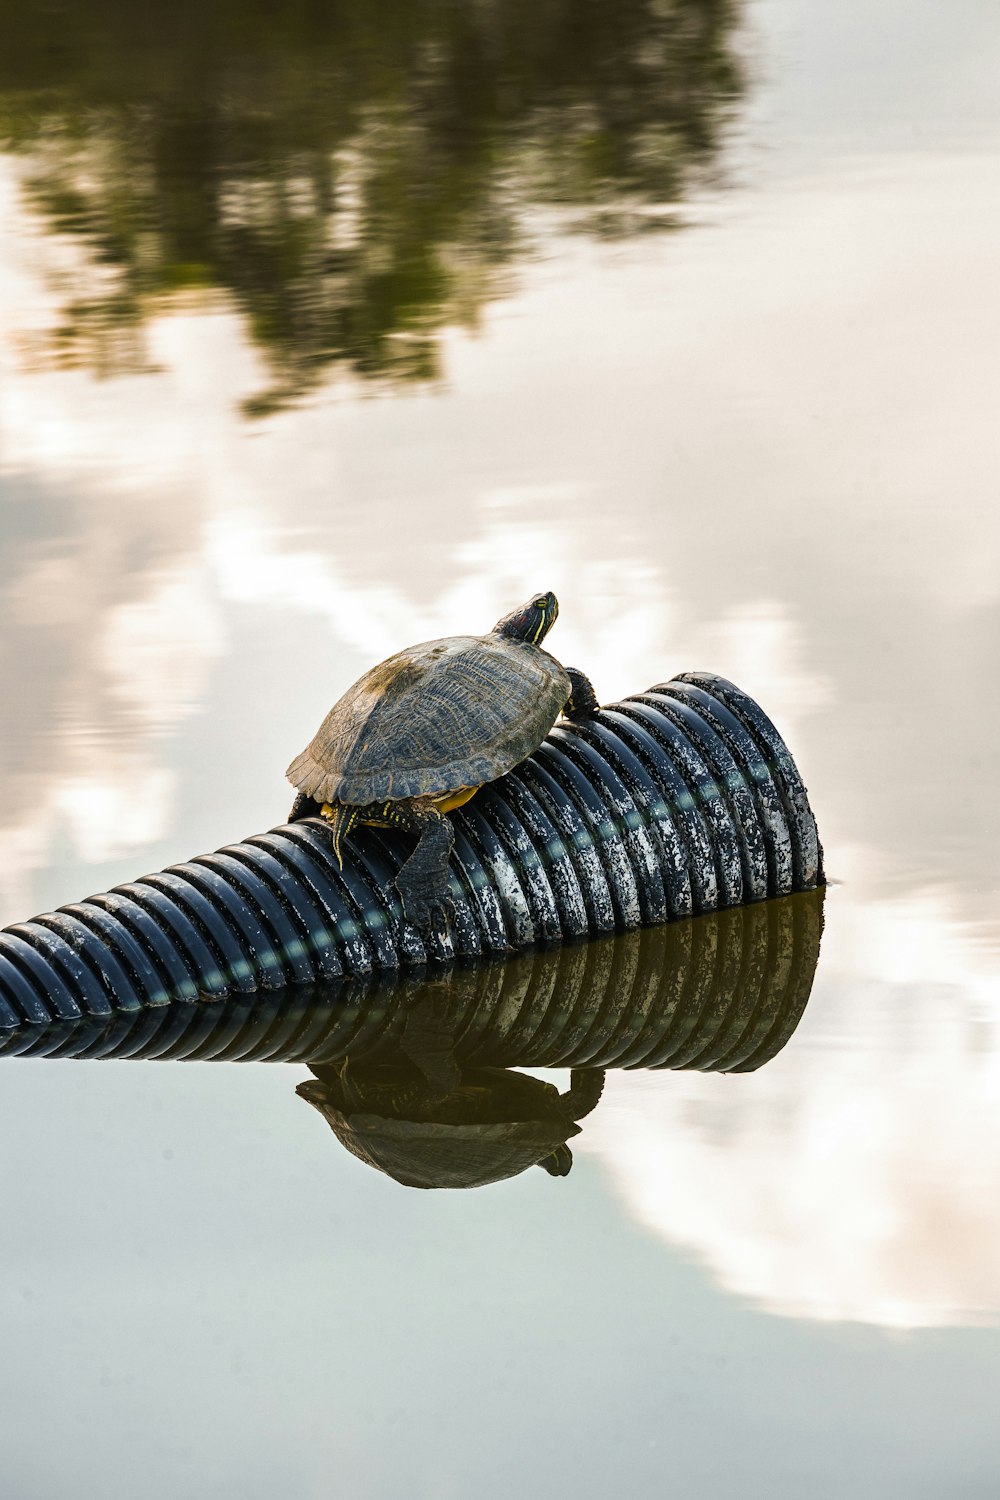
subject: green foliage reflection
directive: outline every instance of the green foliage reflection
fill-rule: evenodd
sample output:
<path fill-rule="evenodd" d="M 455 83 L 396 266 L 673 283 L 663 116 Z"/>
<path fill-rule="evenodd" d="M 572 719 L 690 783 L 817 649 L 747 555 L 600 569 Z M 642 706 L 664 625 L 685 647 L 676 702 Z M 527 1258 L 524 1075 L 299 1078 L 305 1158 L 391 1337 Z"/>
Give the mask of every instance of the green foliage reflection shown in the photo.
<path fill-rule="evenodd" d="M 741 80 L 733 43 L 738 0 L 385 0 L 218 0 L 148 8 L 123 0 L 25 0 L 6 18 L 0 60 L 0 140 L 27 157 L 28 195 L 47 225 L 86 247 L 84 294 L 68 297 L 60 341 L 65 355 L 112 368 L 140 360 L 142 321 L 163 300 L 194 289 L 222 290 L 236 302 L 275 373 L 274 389 L 255 406 L 261 411 L 304 392 L 335 362 L 367 377 L 428 378 L 437 372 L 436 335 L 448 323 L 472 325 L 483 302 L 503 289 L 503 270 L 526 248 L 528 208 L 555 205 L 596 233 L 622 233 L 669 221 L 669 206 L 711 160 Z"/>

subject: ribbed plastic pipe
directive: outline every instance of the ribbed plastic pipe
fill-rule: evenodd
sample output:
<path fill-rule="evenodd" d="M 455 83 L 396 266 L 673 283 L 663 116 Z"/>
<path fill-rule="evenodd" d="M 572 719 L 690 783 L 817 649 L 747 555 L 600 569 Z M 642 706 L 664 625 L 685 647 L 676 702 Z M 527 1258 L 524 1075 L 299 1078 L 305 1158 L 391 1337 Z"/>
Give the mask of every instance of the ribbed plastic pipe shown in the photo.
<path fill-rule="evenodd" d="M 253 996 L 169 1004 L 0 1031 L 0 1054 L 88 1059 L 339 1063 L 349 1058 L 352 1068 L 411 1057 L 414 1028 L 426 1049 L 427 1039 L 462 1065 L 499 1067 L 654 1068 L 736 1072 L 754 1071 L 775 1056 L 792 1036 L 808 1001 L 820 950 L 823 892 L 818 890 L 608 938 L 454 968 L 432 981 L 425 976 L 374 976 L 353 985 L 313 985 Z"/>
<path fill-rule="evenodd" d="M 469 960 L 643 927 L 819 887 L 824 880 L 817 829 L 795 763 L 772 723 L 748 696 L 721 677 L 692 673 L 605 708 L 591 720 L 559 723 L 535 754 L 451 816 L 456 830 L 450 886 L 456 914 L 448 938 L 424 941 L 403 918 L 393 880 L 413 843 L 394 831 L 363 828 L 351 835 L 338 869 L 325 825 L 312 821 L 287 825 L 0 931 L 0 1035 L 82 1019 L 155 1012 L 173 1002 L 209 1001 L 396 973 L 435 961 Z"/>

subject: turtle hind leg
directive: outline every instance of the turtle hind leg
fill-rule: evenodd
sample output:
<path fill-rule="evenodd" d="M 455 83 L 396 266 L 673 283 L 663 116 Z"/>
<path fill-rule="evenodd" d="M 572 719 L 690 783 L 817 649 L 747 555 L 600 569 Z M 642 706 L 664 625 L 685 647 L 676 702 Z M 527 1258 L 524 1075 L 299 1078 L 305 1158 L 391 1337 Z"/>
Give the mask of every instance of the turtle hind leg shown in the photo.
<path fill-rule="evenodd" d="M 571 694 L 563 709 L 563 715 L 570 719 L 580 719 L 592 716 L 598 712 L 600 706 L 590 679 L 576 668 L 565 668 L 571 683 Z"/>
<path fill-rule="evenodd" d="M 321 816 L 321 806 L 315 799 L 304 793 L 300 792 L 296 796 L 287 819 L 289 823 L 307 818 Z"/>
<path fill-rule="evenodd" d="M 416 798 L 387 806 L 385 810 L 386 821 L 418 835 L 417 846 L 396 875 L 395 884 L 402 900 L 404 915 L 420 932 L 446 935 L 453 908 L 450 892 L 449 860 L 454 841 L 454 833 L 451 823 L 428 798 Z"/>

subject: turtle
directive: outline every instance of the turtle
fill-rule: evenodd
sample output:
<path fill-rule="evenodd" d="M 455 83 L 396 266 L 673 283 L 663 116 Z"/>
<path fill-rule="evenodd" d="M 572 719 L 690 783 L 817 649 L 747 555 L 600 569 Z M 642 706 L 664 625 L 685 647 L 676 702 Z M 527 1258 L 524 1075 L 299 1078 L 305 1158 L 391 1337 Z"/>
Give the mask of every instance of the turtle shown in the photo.
<path fill-rule="evenodd" d="M 561 1094 L 553 1084 L 510 1069 L 469 1065 L 459 1071 L 455 1087 L 443 1098 L 400 1062 L 349 1064 L 346 1059 L 337 1064 L 309 1064 L 314 1077 L 296 1085 L 296 1093 L 320 1112 L 344 1147 L 356 1157 L 406 1186 L 421 1188 L 473 1188 L 512 1177 L 536 1164 L 553 1177 L 568 1176 L 574 1160 L 566 1141 L 582 1132 L 578 1121 L 598 1105 L 604 1085 L 604 1069 L 573 1069 L 570 1089 Z"/>
<path fill-rule="evenodd" d="M 595 714 L 599 706 L 591 682 L 580 670 L 565 668 L 540 645 L 559 613 L 555 594 L 543 591 L 501 618 L 487 635 L 439 638 L 408 647 L 363 674 L 332 707 L 308 747 L 294 759 L 285 774 L 298 791 L 288 821 L 320 816 L 329 824 L 337 863 L 342 865 L 342 842 L 357 824 L 397 827 L 419 838 L 395 879 L 406 919 L 424 933 L 446 934 L 452 906 L 449 896 L 449 860 L 455 836 L 447 814 L 467 802 L 483 784 L 500 777 L 537 749 L 560 714 L 577 719 Z"/>

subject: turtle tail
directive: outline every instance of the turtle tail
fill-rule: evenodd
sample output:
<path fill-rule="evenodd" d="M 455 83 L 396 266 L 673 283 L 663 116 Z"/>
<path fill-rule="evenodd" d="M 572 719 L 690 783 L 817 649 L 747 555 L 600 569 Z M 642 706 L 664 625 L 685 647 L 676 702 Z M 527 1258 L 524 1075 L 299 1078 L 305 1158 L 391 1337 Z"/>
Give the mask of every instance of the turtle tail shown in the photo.
<path fill-rule="evenodd" d="M 341 844 L 359 819 L 362 808 L 335 801 L 329 802 L 307 791 L 300 791 L 296 797 L 288 818 L 289 823 L 309 818 L 320 817 L 326 822 L 331 831 L 334 852 L 339 868 L 343 868 Z"/>
<path fill-rule="evenodd" d="M 339 868 L 343 868 L 341 844 L 358 820 L 360 809 L 355 806 L 351 806 L 340 803 L 324 804 L 321 814 L 330 827 L 333 843 L 333 849 Z"/>

